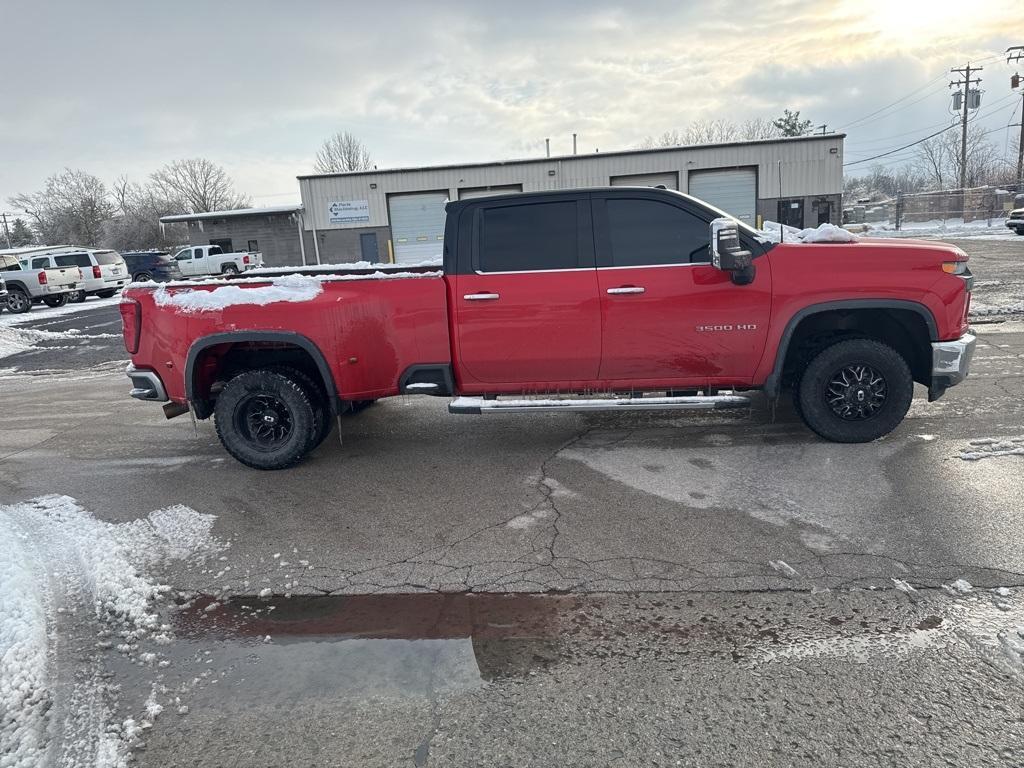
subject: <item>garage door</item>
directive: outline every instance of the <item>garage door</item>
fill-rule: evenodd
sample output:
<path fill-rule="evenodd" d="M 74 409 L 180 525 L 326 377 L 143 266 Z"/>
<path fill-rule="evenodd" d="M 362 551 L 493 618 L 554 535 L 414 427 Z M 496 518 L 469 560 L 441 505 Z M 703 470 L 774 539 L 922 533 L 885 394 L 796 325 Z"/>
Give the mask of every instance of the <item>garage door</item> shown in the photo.
<path fill-rule="evenodd" d="M 754 167 L 740 169 L 693 171 L 689 174 L 689 194 L 723 210 L 740 220 L 752 226 L 756 226 L 756 175 Z"/>
<path fill-rule="evenodd" d="M 442 257 L 445 215 L 444 206 L 448 196 L 448 192 L 430 192 L 390 196 L 388 201 L 390 222 L 396 263 L 415 263 Z"/>
<path fill-rule="evenodd" d="M 515 184 L 513 185 L 504 185 L 487 187 L 465 188 L 459 190 L 459 199 L 469 199 L 487 197 L 504 194 L 518 193 L 522 192 L 522 184 Z"/>
<path fill-rule="evenodd" d="M 674 172 L 666 173 L 614 176 L 610 178 L 610 182 L 611 186 L 648 186 L 652 187 L 663 186 L 669 189 L 673 189 L 678 190 L 678 174 Z"/>

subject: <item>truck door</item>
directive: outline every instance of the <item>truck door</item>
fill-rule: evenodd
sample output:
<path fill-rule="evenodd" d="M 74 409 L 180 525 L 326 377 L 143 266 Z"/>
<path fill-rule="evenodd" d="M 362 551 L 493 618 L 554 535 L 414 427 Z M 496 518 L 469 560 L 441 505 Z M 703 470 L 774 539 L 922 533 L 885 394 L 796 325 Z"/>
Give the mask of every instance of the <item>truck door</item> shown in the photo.
<path fill-rule="evenodd" d="M 548 196 L 483 203 L 464 212 L 459 227 L 472 229 L 460 244 L 471 240 L 471 259 L 460 258 L 459 273 L 455 275 L 453 294 L 461 385 L 496 385 L 493 390 L 552 389 L 574 382 L 589 382 L 596 378 L 600 361 L 600 316 L 588 195 L 577 193 L 563 196 Z"/>
<path fill-rule="evenodd" d="M 177 253 L 174 258 L 177 263 L 182 276 L 191 276 L 199 274 L 196 268 L 194 257 L 194 252 L 198 251 L 201 249 L 185 248 Z"/>
<path fill-rule="evenodd" d="M 717 215 L 680 197 L 638 191 L 595 194 L 593 202 L 599 290 L 602 312 L 602 358 L 600 374 L 601 380 L 674 384 L 681 386 L 715 383 L 749 383 L 765 346 L 771 299 L 771 274 L 764 259 L 754 259 L 758 268 L 754 283 L 741 286 L 733 284 L 729 274 L 716 269 L 709 263 L 710 221 Z"/>

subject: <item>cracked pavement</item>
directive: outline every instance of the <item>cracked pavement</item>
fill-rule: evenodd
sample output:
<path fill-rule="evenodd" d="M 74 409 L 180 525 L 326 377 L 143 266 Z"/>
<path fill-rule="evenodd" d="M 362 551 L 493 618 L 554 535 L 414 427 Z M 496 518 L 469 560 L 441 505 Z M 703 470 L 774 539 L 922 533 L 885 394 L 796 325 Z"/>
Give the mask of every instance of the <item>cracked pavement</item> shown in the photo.
<path fill-rule="evenodd" d="M 410 593 L 553 593 L 581 600 L 568 621 L 605 614 L 604 630 L 526 643 L 526 670 L 479 688 L 438 691 L 468 663 L 465 647 L 402 648 L 396 675 L 424 674 L 414 697 L 368 681 L 343 703 L 322 692 L 308 700 L 277 678 L 288 676 L 289 656 L 264 649 L 276 668 L 237 684 L 255 697 L 229 703 L 212 688 L 198 695 L 193 718 L 160 721 L 141 763 L 272 766 L 275 749 L 286 746 L 301 764 L 426 765 L 478 765 L 741 764 L 746 758 L 774 765 L 891 764 L 1023 764 L 1018 679 L 956 633 L 948 644 L 901 656 L 865 666 L 840 654 L 777 658 L 770 670 L 752 667 L 732 628 L 696 650 L 642 625 L 660 611 L 686 627 L 724 615 L 786 615 L 789 622 L 768 621 L 784 646 L 791 626 L 829 644 L 837 629 L 820 618 L 859 609 L 868 625 L 857 636 L 873 638 L 885 625 L 912 629 L 926 615 L 954 616 L 959 608 L 940 588 L 960 577 L 983 589 L 1024 586 L 1021 507 L 1024 491 L 1024 455 L 963 460 L 973 441 L 1024 435 L 1024 322 L 1012 317 L 976 325 L 980 341 L 970 379 L 930 405 L 919 391 L 907 420 L 888 438 L 869 445 L 834 445 L 815 439 L 784 402 L 773 419 L 762 399 L 747 412 L 698 414 L 560 414 L 451 417 L 442 398 L 395 398 L 342 421 L 343 445 L 334 434 L 303 465 L 284 473 L 259 473 L 238 465 L 220 449 L 211 422 L 165 421 L 158 407 L 129 400 L 118 339 L 47 346 L 0 360 L 4 429 L 0 434 L 0 505 L 54 492 L 70 495 L 101 518 L 121 523 L 177 503 L 217 516 L 214 534 L 230 544 L 227 561 L 168 570 L 163 576 L 178 592 L 227 599 L 268 590 L 276 595 L 364 596 Z M 963 242 L 978 279 L 1016 285 L 1021 245 L 1015 241 Z M 110 306 L 50 320 L 40 311 L 32 327 L 108 331 L 118 311 Z M 237 761 L 187 751 L 178 737 L 185 732 L 242 749 Z M 1015 604 L 990 616 L 985 637 L 1022 622 Z M 889 716 L 880 745 L 868 745 L 855 731 Z M 939 743 L 932 723 L 946 724 L 951 747 L 926 754 L 918 746 Z M 873 708 L 857 698 L 876 690 L 893 704 Z M 915 598 L 893 591 L 894 578 L 918 588 Z M 968 724 L 992 737 L 974 750 Z M 232 652 L 208 638 L 193 641 L 230 657 Z M 945 696 L 962 707 L 963 719 L 939 703 Z M 969 675 L 983 681 L 984 694 L 970 694 Z M 331 663 L 317 655 L 310 680 Z M 691 707 L 722 722 L 687 718 Z M 827 728 L 812 716 L 815 708 L 831 716 Z M 344 750 L 334 763 L 322 756 L 327 748 Z M 899 739 L 899 728 L 914 730 L 916 742 Z M 215 713 L 220 706 L 235 714 L 236 724 Z M 801 743 L 786 759 L 786 738 Z M 261 736 L 260 715 L 273 723 Z M 570 738 L 560 741 L 560 717 Z M 804 694 L 810 680 L 822 690 Z"/>

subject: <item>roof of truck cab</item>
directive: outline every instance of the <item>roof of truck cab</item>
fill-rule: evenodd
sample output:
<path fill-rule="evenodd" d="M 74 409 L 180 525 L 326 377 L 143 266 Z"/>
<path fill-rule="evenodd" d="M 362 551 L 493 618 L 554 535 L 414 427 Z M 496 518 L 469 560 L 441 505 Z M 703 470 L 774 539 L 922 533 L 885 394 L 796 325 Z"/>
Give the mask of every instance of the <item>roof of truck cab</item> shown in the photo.
<path fill-rule="evenodd" d="M 663 187 L 615 185 L 611 186 L 543 190 L 523 192 L 516 192 L 455 200 L 451 200 L 446 203 L 446 210 L 473 203 L 488 203 L 497 201 L 564 196 L 578 196 L 596 193 L 621 192 L 635 193 L 639 192 L 659 194 L 664 193 L 680 197 L 707 207 L 708 204 L 680 191 Z"/>

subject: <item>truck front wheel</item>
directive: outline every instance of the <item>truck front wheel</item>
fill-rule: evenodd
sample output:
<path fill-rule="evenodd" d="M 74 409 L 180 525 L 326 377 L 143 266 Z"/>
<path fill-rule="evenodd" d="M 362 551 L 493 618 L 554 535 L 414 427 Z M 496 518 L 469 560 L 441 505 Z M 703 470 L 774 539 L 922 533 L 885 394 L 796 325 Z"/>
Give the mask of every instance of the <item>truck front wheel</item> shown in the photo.
<path fill-rule="evenodd" d="M 907 363 L 900 354 L 884 343 L 867 339 L 852 339 L 834 344 L 820 351 L 811 361 L 801 377 L 795 394 L 797 409 L 807 426 L 823 438 L 836 442 L 851 443 L 869 442 L 890 433 L 902 421 L 910 406 L 913 394 L 913 379 Z"/>
<path fill-rule="evenodd" d="M 299 462 L 311 449 L 311 436 L 320 430 L 315 409 L 305 386 L 282 371 L 264 369 L 245 371 L 228 381 L 217 398 L 214 410 L 215 423 L 218 435 L 225 449 L 240 462 L 256 469 L 271 470 L 288 468 Z"/>
<path fill-rule="evenodd" d="M 32 307 L 32 300 L 24 290 L 19 287 L 9 287 L 6 302 L 7 309 L 13 314 L 20 314 L 30 311 Z"/>

